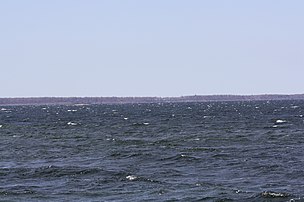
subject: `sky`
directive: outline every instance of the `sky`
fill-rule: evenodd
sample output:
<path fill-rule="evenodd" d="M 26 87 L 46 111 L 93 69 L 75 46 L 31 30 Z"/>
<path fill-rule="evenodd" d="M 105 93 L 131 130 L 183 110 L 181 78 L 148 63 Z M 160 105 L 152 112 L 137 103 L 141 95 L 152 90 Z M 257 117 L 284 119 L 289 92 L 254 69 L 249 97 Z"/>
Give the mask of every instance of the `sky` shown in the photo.
<path fill-rule="evenodd" d="M 299 0 L 134 0 L 1 0 L 0 4 L 0 97 L 81 96 L 163 96 L 230 94 L 244 95 L 261 94 L 293 94 L 304 93 L 304 1 Z"/>

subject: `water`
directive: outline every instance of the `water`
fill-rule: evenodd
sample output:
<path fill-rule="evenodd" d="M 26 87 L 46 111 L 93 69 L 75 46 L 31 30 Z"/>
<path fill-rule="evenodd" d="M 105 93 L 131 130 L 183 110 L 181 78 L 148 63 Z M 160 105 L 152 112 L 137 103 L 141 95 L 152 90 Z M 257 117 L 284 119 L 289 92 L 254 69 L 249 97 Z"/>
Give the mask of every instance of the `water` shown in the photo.
<path fill-rule="evenodd" d="M 0 200 L 7 201 L 304 201 L 304 101 L 261 101 L 259 102 L 230 102 L 192 103 L 102 105 L 70 106 L 0 106 Z"/>

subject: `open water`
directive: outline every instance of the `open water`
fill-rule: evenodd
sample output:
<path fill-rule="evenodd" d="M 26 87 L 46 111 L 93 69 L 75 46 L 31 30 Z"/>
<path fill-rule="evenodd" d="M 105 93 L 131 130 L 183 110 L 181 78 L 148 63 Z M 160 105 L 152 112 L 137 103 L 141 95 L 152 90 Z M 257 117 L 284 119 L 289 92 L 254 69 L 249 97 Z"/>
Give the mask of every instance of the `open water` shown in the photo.
<path fill-rule="evenodd" d="M 304 101 L 260 101 L 258 102 L 220 102 L 198 103 L 136 104 L 110 105 L 59 106 L 0 106 L 0 201 L 7 201 L 272 201 L 304 201 Z"/>

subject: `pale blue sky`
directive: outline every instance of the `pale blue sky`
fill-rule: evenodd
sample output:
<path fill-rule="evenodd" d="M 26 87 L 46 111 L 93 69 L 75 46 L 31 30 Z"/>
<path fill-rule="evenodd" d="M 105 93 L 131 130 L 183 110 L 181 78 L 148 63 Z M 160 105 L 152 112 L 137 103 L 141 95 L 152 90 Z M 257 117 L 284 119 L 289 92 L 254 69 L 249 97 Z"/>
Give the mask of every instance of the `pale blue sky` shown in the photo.
<path fill-rule="evenodd" d="M 174 96 L 198 94 L 231 94 L 304 93 L 304 1 L 300 0 L 158 0 L 21 0 L 1 0 L 0 5 L 0 97 L 59 96 Z"/>

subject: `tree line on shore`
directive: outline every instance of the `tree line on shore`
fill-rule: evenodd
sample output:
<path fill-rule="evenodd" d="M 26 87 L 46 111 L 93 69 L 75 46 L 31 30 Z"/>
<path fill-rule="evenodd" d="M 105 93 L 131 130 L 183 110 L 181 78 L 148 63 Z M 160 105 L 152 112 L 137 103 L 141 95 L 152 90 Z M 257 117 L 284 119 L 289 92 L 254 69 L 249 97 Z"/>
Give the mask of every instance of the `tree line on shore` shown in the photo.
<path fill-rule="evenodd" d="M 284 95 L 264 94 L 266 95 L 195 95 L 191 96 L 171 97 L 36 97 L 14 98 L 0 98 L 0 105 L 46 105 L 65 104 L 69 105 L 80 104 L 113 104 L 136 103 L 155 103 L 178 102 L 197 102 L 220 101 L 247 101 L 270 100 L 304 100 L 304 94 Z"/>

